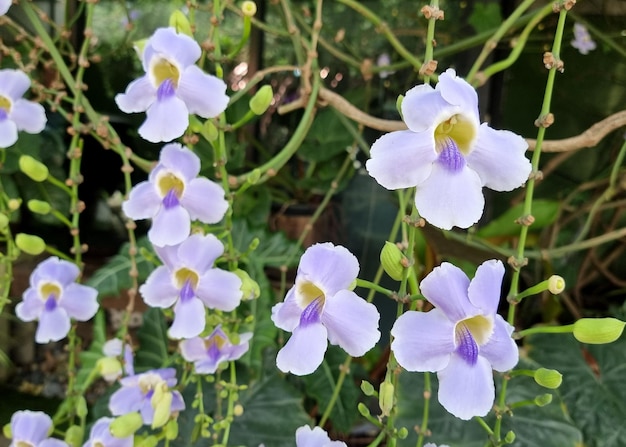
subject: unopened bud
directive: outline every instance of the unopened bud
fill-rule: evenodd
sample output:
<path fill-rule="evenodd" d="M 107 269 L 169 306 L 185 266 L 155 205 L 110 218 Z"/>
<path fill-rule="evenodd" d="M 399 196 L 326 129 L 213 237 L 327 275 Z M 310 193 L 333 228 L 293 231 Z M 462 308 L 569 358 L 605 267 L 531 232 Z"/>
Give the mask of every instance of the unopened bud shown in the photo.
<path fill-rule="evenodd" d="M 33 180 L 37 182 L 41 182 L 45 181 L 48 177 L 49 173 L 47 166 L 34 158 L 28 155 L 22 155 L 19 160 L 18 164 L 21 171 Z"/>
<path fill-rule="evenodd" d="M 193 36 L 190 24 L 188 19 L 183 12 L 179 10 L 174 10 L 170 16 L 169 21 L 169 26 L 174 28 L 177 33 L 185 34 L 192 37 Z"/>
<path fill-rule="evenodd" d="M 547 393 L 549 394 L 538 395 L 540 396 L 535 397 L 534 402 L 536 406 L 542 407 L 547 405 L 551 403 L 553 398 L 552 394 Z"/>
<path fill-rule="evenodd" d="M 548 290 L 553 294 L 560 294 L 565 288 L 565 280 L 560 276 L 556 275 L 552 275 L 548 280 Z"/>
<path fill-rule="evenodd" d="M 508 431 L 505 436 L 504 439 L 505 443 L 507 444 L 511 444 L 515 441 L 516 437 L 515 433 L 512 431 Z"/>
<path fill-rule="evenodd" d="M 171 392 L 165 390 L 159 397 L 159 399 L 155 401 L 153 396 L 151 403 L 154 408 L 154 414 L 153 421 L 150 427 L 153 429 L 161 427 L 167 423 L 170 418 L 171 414 L 171 406 L 173 397 Z M 156 390 L 155 393 L 156 396 Z"/>
<path fill-rule="evenodd" d="M 379 406 L 381 410 L 383 416 L 389 416 L 390 413 L 393 407 L 394 399 L 394 385 L 390 382 L 384 381 L 386 382 L 381 383 L 379 391 Z"/>
<path fill-rule="evenodd" d="M 34 213 L 44 215 L 48 214 L 51 210 L 51 206 L 48 202 L 32 199 L 27 202 L 27 206 L 30 211 Z"/>
<path fill-rule="evenodd" d="M 8 423 L 4 425 L 2 430 L 4 438 L 11 439 L 12 437 L 12 432 L 10 423 Z"/>
<path fill-rule="evenodd" d="M 252 300 L 258 298 L 260 295 L 260 287 L 258 283 L 252 279 L 246 271 L 238 269 L 233 272 L 242 280 L 241 290 L 243 295 L 242 298 L 244 300 Z"/>
<path fill-rule="evenodd" d="M 385 272 L 393 279 L 398 281 L 402 279 L 403 274 L 405 267 L 402 263 L 406 258 L 402 252 L 397 246 L 396 244 L 386 241 L 384 246 L 380 254 L 380 262 Z"/>
<path fill-rule="evenodd" d="M 236 404 L 233 409 L 233 415 L 236 417 L 243 415 L 244 411 L 244 409 L 242 405 L 240 404 Z"/>
<path fill-rule="evenodd" d="M 535 371 L 533 376 L 536 383 L 543 387 L 550 389 L 557 389 L 561 385 L 562 381 L 562 374 L 556 370 L 544 368 L 540 368 Z"/>
<path fill-rule="evenodd" d="M 171 419 L 166 425 L 164 429 L 164 432 L 166 439 L 171 440 L 175 440 L 178 436 L 179 430 L 178 421 L 175 419 Z"/>
<path fill-rule="evenodd" d="M 82 427 L 76 425 L 72 425 L 66 430 L 64 439 L 66 443 L 73 447 L 78 447 L 82 445 L 83 435 L 84 437 L 84 431 Z"/>
<path fill-rule="evenodd" d="M 18 233 L 15 238 L 15 242 L 18 248 L 24 252 L 31 255 L 38 255 L 42 253 L 45 249 L 46 245 L 43 239 L 37 236 L 23 233 Z"/>
<path fill-rule="evenodd" d="M 595 344 L 601 344 L 610 343 L 618 339 L 622 333 L 626 323 L 615 318 L 606 317 L 608 318 L 582 318 L 575 322 L 573 326 L 573 334 L 576 339 L 582 343 Z"/>
<path fill-rule="evenodd" d="M 406 439 L 408 435 L 408 430 L 406 427 L 402 427 L 397 431 L 397 435 L 399 439 Z"/>
<path fill-rule="evenodd" d="M 209 142 L 217 140 L 219 133 L 217 128 L 214 123 L 210 120 L 206 120 L 202 126 L 201 132 L 200 132 L 203 137 Z"/>
<path fill-rule="evenodd" d="M 9 224 L 9 220 L 8 216 L 5 215 L 0 213 L 0 231 L 1 231 L 5 230 L 8 226 Z"/>
<path fill-rule="evenodd" d="M 402 119 L 403 119 L 402 108 L 402 103 L 404 99 L 404 95 L 400 95 L 397 97 L 396 104 L 396 108 L 401 118 Z"/>
<path fill-rule="evenodd" d="M 360 402 L 357 407 L 358 410 L 361 415 L 365 417 L 369 417 L 371 414 L 369 410 L 366 405 L 362 402 Z"/>
<path fill-rule="evenodd" d="M 110 424 L 109 429 L 112 435 L 117 438 L 125 438 L 131 436 L 143 426 L 143 419 L 140 413 L 136 412 L 130 412 L 114 419 Z"/>
<path fill-rule="evenodd" d="M 88 409 L 86 399 L 82 396 L 78 396 L 76 399 L 76 415 L 80 418 L 85 418 L 88 414 Z"/>
<path fill-rule="evenodd" d="M 371 396 L 375 394 L 375 390 L 372 384 L 365 380 L 362 380 L 360 388 L 366 396 Z"/>
<path fill-rule="evenodd" d="M 140 438 L 136 437 L 133 443 L 133 447 L 155 447 L 157 446 L 159 442 L 159 438 L 153 435 L 149 435 L 142 438 Z"/>
<path fill-rule="evenodd" d="M 20 198 L 17 199 L 13 198 L 14 199 L 9 199 L 8 203 L 7 203 L 9 210 L 14 211 L 18 210 L 20 207 L 22 203 L 22 199 Z"/>
<path fill-rule="evenodd" d="M 255 2 L 253 1 L 244 1 L 241 6 L 241 9 L 244 15 L 248 17 L 252 17 L 256 14 L 257 10 L 257 6 Z"/>
<path fill-rule="evenodd" d="M 120 362 L 117 358 L 113 357 L 103 357 L 98 360 L 96 366 L 98 369 L 98 371 L 104 380 L 108 382 L 112 382 L 122 375 L 122 366 Z"/>
<path fill-rule="evenodd" d="M 272 102 L 273 98 L 273 91 L 271 85 L 264 85 L 258 90 L 250 100 L 249 103 L 250 110 L 256 115 L 261 115 L 267 111 Z"/>

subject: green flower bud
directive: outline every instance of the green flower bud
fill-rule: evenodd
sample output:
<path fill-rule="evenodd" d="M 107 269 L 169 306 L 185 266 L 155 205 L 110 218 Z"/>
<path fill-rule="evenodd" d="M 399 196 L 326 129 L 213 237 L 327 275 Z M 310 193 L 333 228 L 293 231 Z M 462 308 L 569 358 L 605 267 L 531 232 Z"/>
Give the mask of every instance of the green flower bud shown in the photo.
<path fill-rule="evenodd" d="M 390 382 L 384 381 L 386 382 L 381 383 L 379 391 L 379 406 L 381 410 L 383 416 L 389 416 L 394 404 L 394 385 Z"/>
<path fill-rule="evenodd" d="M 397 432 L 397 437 L 400 439 L 406 439 L 408 435 L 408 429 L 405 427 L 401 427 Z"/>
<path fill-rule="evenodd" d="M 551 403 L 553 397 L 552 394 L 547 393 L 542 395 L 537 396 L 534 400 L 535 405 L 542 407 L 547 405 Z"/>
<path fill-rule="evenodd" d="M 138 40 L 133 42 L 133 47 L 139 58 L 142 59 L 143 52 L 148 39 L 144 38 L 145 39 Z"/>
<path fill-rule="evenodd" d="M 400 95 L 397 97 L 396 104 L 396 108 L 401 118 L 402 119 L 403 119 L 402 112 L 402 103 L 404 99 L 404 95 Z"/>
<path fill-rule="evenodd" d="M 505 443 L 510 444 L 511 444 L 515 441 L 516 437 L 515 433 L 512 431 L 508 431 L 505 436 L 504 439 Z"/>
<path fill-rule="evenodd" d="M 562 381 L 562 374 L 556 370 L 543 368 L 538 368 L 535 372 L 533 377 L 536 383 L 543 387 L 551 389 L 557 389 L 561 385 Z"/>
<path fill-rule="evenodd" d="M 4 230 L 8 227 L 9 223 L 9 217 L 4 214 L 0 214 L 0 231 L 2 231 Z"/>
<path fill-rule="evenodd" d="M 202 126 L 200 133 L 208 142 L 212 142 L 218 139 L 219 133 L 217 128 L 214 123 L 210 120 L 206 120 Z"/>
<path fill-rule="evenodd" d="M 78 396 L 75 403 L 76 407 L 76 415 L 80 418 L 84 418 L 88 415 L 88 411 L 86 399 L 82 396 Z"/>
<path fill-rule="evenodd" d="M 143 426 L 143 420 L 141 414 L 137 412 L 131 412 L 116 418 L 112 421 L 109 428 L 112 435 L 117 438 L 125 438 L 131 436 Z"/>
<path fill-rule="evenodd" d="M 122 366 L 120 362 L 117 358 L 111 357 L 104 357 L 97 360 L 96 366 L 100 375 L 108 382 L 112 382 L 116 380 L 122 373 Z"/>
<path fill-rule="evenodd" d="M 245 270 L 238 269 L 233 272 L 241 279 L 242 283 L 241 290 L 243 294 L 242 300 L 252 300 L 258 298 L 260 295 L 260 287 L 257 282 L 252 279 Z"/>
<path fill-rule="evenodd" d="M 257 184 L 261 177 L 261 170 L 257 168 L 254 168 L 250 173 L 246 181 L 252 185 Z"/>
<path fill-rule="evenodd" d="M 573 326 L 573 334 L 576 339 L 582 343 L 595 344 L 601 344 L 610 343 L 618 339 L 622 333 L 626 323 L 614 318 L 606 317 L 608 318 L 582 318 L 575 322 Z"/>
<path fill-rule="evenodd" d="M 179 429 L 178 423 L 176 419 L 171 419 L 166 425 L 164 429 L 164 432 L 166 439 L 170 440 L 174 440 L 178 437 Z"/>
<path fill-rule="evenodd" d="M 18 233 L 15 238 L 15 242 L 18 248 L 24 252 L 31 255 L 38 255 L 42 253 L 45 249 L 46 245 L 43 239 L 39 237 L 34 235 L 30 235 L 23 233 Z"/>
<path fill-rule="evenodd" d="M 256 115 L 262 115 L 268 109 L 272 102 L 273 98 L 273 91 L 270 85 L 265 85 L 260 88 L 250 100 L 249 102 L 249 106 L 252 112 Z"/>
<path fill-rule="evenodd" d="M 372 384 L 367 381 L 363 380 L 362 380 L 360 388 L 366 396 L 371 396 L 375 394 L 375 390 Z"/>
<path fill-rule="evenodd" d="M 561 276 L 557 275 L 552 275 L 548 280 L 548 290 L 553 294 L 560 294 L 565 288 L 565 281 Z"/>
<path fill-rule="evenodd" d="M 82 445 L 83 435 L 84 437 L 84 431 L 81 427 L 76 425 L 72 425 L 66 430 L 64 439 L 66 443 L 73 447 L 78 447 Z"/>
<path fill-rule="evenodd" d="M 27 202 L 27 206 L 30 211 L 34 213 L 44 215 L 48 214 L 51 210 L 51 206 L 48 202 L 32 199 Z"/>
<path fill-rule="evenodd" d="M 172 393 L 169 391 L 162 390 L 156 400 L 155 398 L 159 389 L 166 388 L 168 387 L 165 383 L 164 386 L 155 388 L 155 393 L 151 399 L 151 403 L 154 409 L 154 414 L 153 421 L 150 428 L 155 429 L 161 427 L 167 423 L 170 418 L 171 414 Z"/>
<path fill-rule="evenodd" d="M 189 20 L 188 19 L 183 12 L 179 10 L 175 10 L 170 16 L 169 21 L 169 26 L 175 28 L 176 32 L 180 34 L 180 33 L 188 35 L 188 36 L 193 37 Z"/>
<path fill-rule="evenodd" d="M 21 171 L 33 180 L 37 182 L 42 182 L 46 180 L 49 174 L 47 166 L 34 158 L 28 155 L 22 155 L 19 160 L 18 164 Z"/>
<path fill-rule="evenodd" d="M 236 404 L 233 409 L 233 415 L 236 417 L 243 415 L 244 411 L 244 407 L 240 404 Z"/>
<path fill-rule="evenodd" d="M 362 402 L 360 402 L 357 407 L 360 414 L 365 417 L 369 417 L 370 416 L 370 412 L 366 405 Z"/>
<path fill-rule="evenodd" d="M 15 211 L 19 209 L 23 200 L 20 198 L 17 199 L 13 198 L 15 199 L 10 199 L 7 204 L 10 211 Z"/>
<path fill-rule="evenodd" d="M 248 17 L 252 17 L 256 14 L 257 10 L 257 7 L 255 2 L 251 1 L 244 1 L 242 4 L 241 9 L 244 15 Z"/>
<path fill-rule="evenodd" d="M 386 241 L 384 246 L 380 254 L 380 262 L 385 272 L 393 279 L 398 281 L 402 279 L 403 274 L 405 267 L 403 264 L 406 260 L 405 256 L 396 244 Z"/>
<path fill-rule="evenodd" d="M 152 435 L 149 435 L 144 437 L 139 438 L 139 437 L 135 438 L 134 443 L 134 447 L 155 447 L 159 444 L 159 440 L 156 436 Z"/>
<path fill-rule="evenodd" d="M 8 423 L 3 426 L 3 430 L 2 430 L 4 438 L 11 439 L 12 437 L 12 432 L 10 423 Z"/>

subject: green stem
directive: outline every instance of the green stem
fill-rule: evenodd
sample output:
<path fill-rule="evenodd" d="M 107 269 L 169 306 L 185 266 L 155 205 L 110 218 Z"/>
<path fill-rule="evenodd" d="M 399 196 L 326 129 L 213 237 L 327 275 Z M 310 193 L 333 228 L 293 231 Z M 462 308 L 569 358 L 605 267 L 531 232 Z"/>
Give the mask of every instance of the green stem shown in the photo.
<path fill-rule="evenodd" d="M 434 59 L 433 58 L 435 30 L 436 21 L 438 20 L 436 16 L 434 16 L 428 19 L 426 42 L 424 61 L 424 64 L 427 64 Z M 439 9 L 439 0 L 431 0 L 430 6 L 435 10 Z M 429 75 L 424 75 L 424 83 L 429 85 L 431 76 Z"/>
<path fill-rule="evenodd" d="M 366 288 L 383 294 L 389 297 L 391 297 L 396 293 L 388 289 L 384 288 L 376 283 L 361 279 L 357 278 L 356 282 L 358 287 Z"/>
<path fill-rule="evenodd" d="M 569 333 L 573 332 L 574 324 L 569 325 L 555 326 L 537 326 L 520 331 L 515 334 L 515 339 L 520 339 L 529 335 L 546 333 L 555 334 L 565 333 Z"/>
<path fill-rule="evenodd" d="M 418 447 L 422 447 L 424 440 L 425 435 L 428 431 L 429 411 L 429 407 L 431 396 L 431 388 L 430 373 L 425 371 L 424 376 L 424 407 L 422 419 L 422 422 L 419 429 L 419 434 L 416 446 Z"/>

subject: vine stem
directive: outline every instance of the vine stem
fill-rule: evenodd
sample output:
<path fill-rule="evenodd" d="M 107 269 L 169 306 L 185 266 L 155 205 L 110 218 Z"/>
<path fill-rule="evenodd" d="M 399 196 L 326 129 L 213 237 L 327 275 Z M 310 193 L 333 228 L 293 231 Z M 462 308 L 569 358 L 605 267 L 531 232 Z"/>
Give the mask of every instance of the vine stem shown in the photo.
<path fill-rule="evenodd" d="M 340 371 L 339 375 L 330 400 L 319 422 L 319 426 L 322 428 L 330 416 L 335 405 L 341 390 L 344 381 L 349 370 L 350 365 L 353 357 L 347 356 L 343 364 L 339 367 Z"/>

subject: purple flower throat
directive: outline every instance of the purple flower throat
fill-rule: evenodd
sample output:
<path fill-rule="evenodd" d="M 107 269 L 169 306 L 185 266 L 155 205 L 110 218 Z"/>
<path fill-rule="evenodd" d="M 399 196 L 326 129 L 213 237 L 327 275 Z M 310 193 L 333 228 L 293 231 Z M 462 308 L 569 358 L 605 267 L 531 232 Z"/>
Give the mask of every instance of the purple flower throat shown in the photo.
<path fill-rule="evenodd" d="M 456 142 L 450 137 L 446 137 L 437 142 L 437 148 L 440 152 L 437 161 L 447 170 L 452 173 L 456 173 L 462 170 L 465 166 L 466 162 L 464 157 L 461 153 Z"/>
<path fill-rule="evenodd" d="M 473 336 L 468 328 L 463 323 L 459 323 L 455 329 L 457 346 L 456 351 L 467 364 L 471 366 L 476 365 L 479 350 L 478 346 Z"/>
<path fill-rule="evenodd" d="M 319 296 L 309 303 L 302 313 L 300 317 L 300 325 L 303 326 L 319 322 L 324 304 L 324 296 Z"/>

